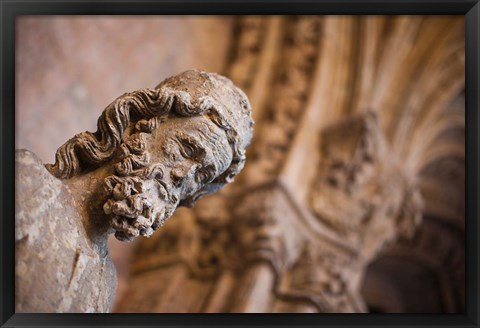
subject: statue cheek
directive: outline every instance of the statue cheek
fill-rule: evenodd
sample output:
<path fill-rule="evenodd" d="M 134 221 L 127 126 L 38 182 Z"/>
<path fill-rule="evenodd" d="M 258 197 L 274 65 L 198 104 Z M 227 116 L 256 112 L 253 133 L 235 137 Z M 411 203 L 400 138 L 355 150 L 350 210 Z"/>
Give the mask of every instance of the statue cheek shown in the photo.
<path fill-rule="evenodd" d="M 182 195 L 185 198 L 192 196 L 195 193 L 200 189 L 200 185 L 195 181 L 195 178 L 191 178 L 186 180 L 184 186 L 183 190 Z"/>
<path fill-rule="evenodd" d="M 149 203 L 152 204 L 153 208 L 155 208 L 165 203 L 165 197 L 161 195 L 156 184 L 153 180 L 149 180 L 144 183 L 144 194 Z"/>

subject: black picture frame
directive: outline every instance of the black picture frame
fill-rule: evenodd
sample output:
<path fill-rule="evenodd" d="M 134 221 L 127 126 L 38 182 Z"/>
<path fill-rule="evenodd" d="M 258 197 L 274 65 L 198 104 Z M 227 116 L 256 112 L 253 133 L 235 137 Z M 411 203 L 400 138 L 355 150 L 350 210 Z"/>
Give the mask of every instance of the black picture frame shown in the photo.
<path fill-rule="evenodd" d="M 478 221 L 479 157 L 479 74 L 478 70 L 480 58 L 479 26 L 480 6 L 477 0 L 396 0 L 392 1 L 378 0 L 329 0 L 278 1 L 274 3 L 258 0 L 230 1 L 212 0 L 199 2 L 193 0 L 117 1 L 46 1 L 0 0 L 1 19 L 1 63 L 0 72 L 2 84 L 0 95 L 2 106 L 0 117 L 0 188 L 1 192 L 0 203 L 0 243 L 1 282 L 0 293 L 0 327 L 54 327 L 65 326 L 132 327 L 157 326 L 166 327 L 197 326 L 201 327 L 224 326 L 241 326 L 258 327 L 262 326 L 347 327 L 368 327 L 373 326 L 390 327 L 479 327 L 479 269 L 478 238 L 480 234 Z M 67 15 L 130 15 L 207 14 L 217 15 L 224 14 L 379 14 L 385 15 L 402 14 L 448 14 L 465 15 L 466 67 L 466 256 L 466 310 L 464 314 L 423 315 L 419 314 L 349 314 L 345 315 L 335 314 L 182 314 L 14 314 L 14 256 L 15 216 L 14 212 L 15 188 L 14 184 L 15 112 L 15 18 L 20 15 Z"/>

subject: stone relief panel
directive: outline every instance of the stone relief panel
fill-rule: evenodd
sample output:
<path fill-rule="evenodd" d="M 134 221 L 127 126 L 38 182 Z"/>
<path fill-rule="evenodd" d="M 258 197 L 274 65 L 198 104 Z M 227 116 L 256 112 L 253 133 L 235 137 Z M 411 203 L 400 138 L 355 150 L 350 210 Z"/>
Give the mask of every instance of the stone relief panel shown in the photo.
<path fill-rule="evenodd" d="M 317 177 L 312 185 L 309 198 L 312 211 L 320 221 L 333 229 L 343 237 L 355 244 L 360 244 L 364 249 L 360 252 L 372 252 L 372 255 L 383 247 L 382 240 L 388 243 L 394 240 L 397 235 L 406 237 L 412 234 L 420 222 L 422 207 L 422 200 L 417 186 L 400 166 L 394 155 L 389 152 L 387 143 L 381 132 L 377 116 L 373 111 L 351 118 L 340 124 L 327 128 L 322 132 L 320 149 L 322 161 L 317 170 Z"/>

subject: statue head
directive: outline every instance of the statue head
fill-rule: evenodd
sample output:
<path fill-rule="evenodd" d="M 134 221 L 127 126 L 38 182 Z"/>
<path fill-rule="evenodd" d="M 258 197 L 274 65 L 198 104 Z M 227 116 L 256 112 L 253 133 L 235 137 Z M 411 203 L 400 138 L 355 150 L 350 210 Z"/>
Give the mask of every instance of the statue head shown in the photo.
<path fill-rule="evenodd" d="M 57 150 L 55 164 L 47 165 L 47 169 L 58 178 L 67 179 L 103 165 L 111 165 L 113 173 L 105 179 L 105 189 L 109 197 L 104 206 L 104 211 L 108 216 L 116 237 L 121 240 L 130 240 L 139 235 L 149 236 L 170 217 L 178 206 L 192 206 L 197 199 L 216 191 L 234 178 L 244 166 L 246 148 L 250 142 L 253 131 L 253 122 L 251 118 L 251 107 L 245 94 L 226 78 L 220 75 L 194 70 L 168 78 L 154 89 L 142 89 L 119 97 L 106 108 L 98 120 L 98 129 L 96 133 L 85 132 L 75 136 Z"/>
<path fill-rule="evenodd" d="M 279 198 L 279 193 L 268 189 L 264 189 L 248 193 L 244 195 L 233 209 L 233 226 L 235 241 L 241 251 L 241 257 L 244 261 L 252 263 L 260 261 L 270 264 L 276 271 L 281 269 L 289 260 L 289 255 L 287 250 L 295 249 L 294 233 L 295 229 L 285 217 L 287 212 L 284 199 Z"/>
<path fill-rule="evenodd" d="M 389 150 L 388 141 L 382 131 L 378 115 L 375 111 L 368 111 L 331 126 L 322 131 L 321 155 L 322 159 L 317 168 L 317 175 L 312 186 L 309 200 L 312 211 L 320 221 L 336 231 L 343 238 L 362 243 L 362 255 L 366 257 L 376 254 L 398 238 L 412 235 L 420 222 L 422 210 L 422 199 L 418 185 L 409 172 L 400 165 L 401 161 Z"/>

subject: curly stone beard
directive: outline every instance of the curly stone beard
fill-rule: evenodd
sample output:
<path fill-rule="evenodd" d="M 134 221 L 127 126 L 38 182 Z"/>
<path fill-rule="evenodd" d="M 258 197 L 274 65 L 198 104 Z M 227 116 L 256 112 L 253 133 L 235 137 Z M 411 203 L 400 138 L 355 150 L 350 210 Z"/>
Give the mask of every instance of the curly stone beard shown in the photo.
<path fill-rule="evenodd" d="M 109 217 L 111 227 L 115 230 L 115 238 L 124 241 L 130 241 L 139 235 L 150 237 L 156 229 L 162 225 L 166 219 L 172 215 L 179 202 L 177 197 L 167 191 L 166 184 L 161 181 L 164 175 L 161 165 L 157 164 L 149 165 L 149 158 L 146 147 L 145 135 L 151 132 L 156 126 L 156 121 L 153 119 L 149 121 L 143 121 L 134 128 L 134 133 L 120 145 L 121 153 L 121 161 L 115 165 L 116 175 L 111 175 L 105 179 L 105 188 L 109 197 L 103 207 L 104 211 Z"/>
<path fill-rule="evenodd" d="M 163 188 L 156 188 L 154 181 L 146 176 L 142 177 L 136 176 L 119 177 L 114 175 L 106 179 L 107 190 L 111 190 L 111 197 L 104 205 L 104 211 L 110 218 L 110 224 L 115 231 L 115 237 L 120 240 L 125 241 L 130 241 L 139 235 L 150 237 L 156 229 L 163 225 L 164 221 L 172 215 L 178 203 L 177 198 L 169 196 L 168 192 Z M 158 189 L 158 194 L 151 192 Z M 151 171 L 148 167 L 145 171 Z"/>

